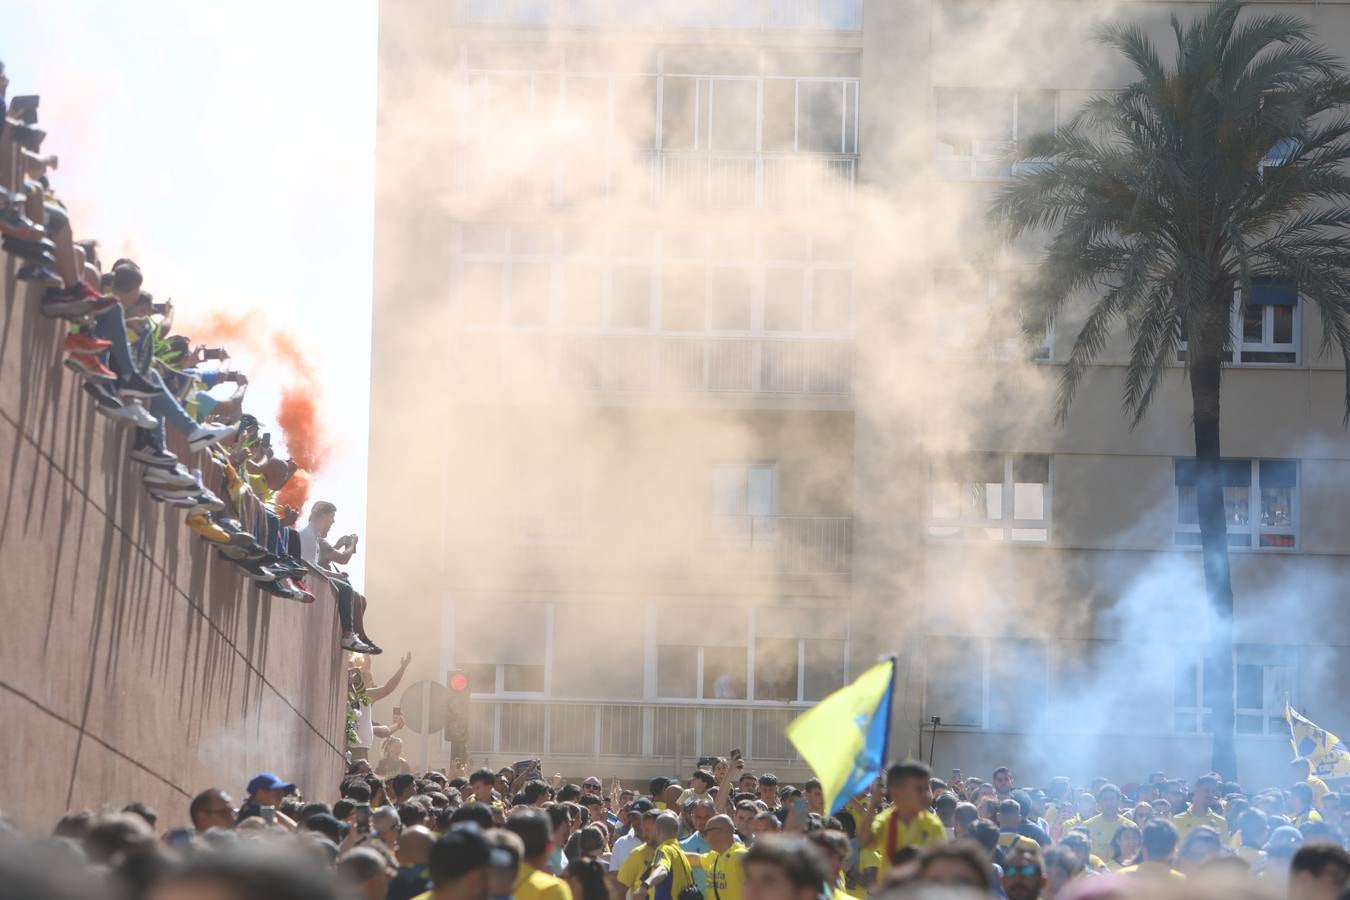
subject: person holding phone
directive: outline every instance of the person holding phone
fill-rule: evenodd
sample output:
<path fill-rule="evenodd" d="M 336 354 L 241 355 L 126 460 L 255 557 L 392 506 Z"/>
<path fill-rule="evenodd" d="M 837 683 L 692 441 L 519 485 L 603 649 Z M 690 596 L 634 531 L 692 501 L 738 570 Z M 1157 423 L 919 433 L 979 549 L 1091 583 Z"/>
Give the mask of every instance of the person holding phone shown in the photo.
<path fill-rule="evenodd" d="M 296 790 L 296 785 L 282 779 L 274 773 L 261 773 L 250 780 L 247 786 L 247 799 L 241 805 L 236 818 L 236 824 L 252 817 L 261 817 L 270 824 L 279 824 L 292 831 L 297 831 L 297 823 L 276 809 L 287 794 Z"/>
<path fill-rule="evenodd" d="M 375 775 L 382 777 L 389 777 L 399 774 L 411 774 L 412 770 L 407 760 L 401 756 L 403 742 L 401 738 L 391 735 L 383 741 L 381 757 L 375 768 Z M 395 706 L 394 715 L 395 721 L 402 720 L 401 710 Z"/>

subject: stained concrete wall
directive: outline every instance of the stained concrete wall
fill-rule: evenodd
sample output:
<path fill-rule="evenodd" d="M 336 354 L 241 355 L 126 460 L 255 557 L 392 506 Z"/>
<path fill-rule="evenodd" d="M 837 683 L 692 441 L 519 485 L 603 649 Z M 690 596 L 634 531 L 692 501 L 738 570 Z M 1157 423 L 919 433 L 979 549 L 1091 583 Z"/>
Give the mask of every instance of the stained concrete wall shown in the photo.
<path fill-rule="evenodd" d="M 0 253 L 0 608 L 0 716 L 9 755 L 0 767 L 0 810 L 27 828 L 46 829 L 67 808 L 101 808 L 139 798 L 160 810 L 162 827 L 186 823 L 189 797 L 207 786 L 222 786 L 239 799 L 250 776 L 272 770 L 298 782 L 306 796 L 333 799 L 341 773 L 344 723 L 341 657 L 333 598 L 325 588 L 312 606 L 263 595 L 183 525 L 184 511 L 156 504 L 141 489 L 140 467 L 125 460 L 133 430 L 96 415 L 76 376 L 62 366 L 63 325 L 38 315 L 39 291 L 13 279 L 18 260 Z"/>

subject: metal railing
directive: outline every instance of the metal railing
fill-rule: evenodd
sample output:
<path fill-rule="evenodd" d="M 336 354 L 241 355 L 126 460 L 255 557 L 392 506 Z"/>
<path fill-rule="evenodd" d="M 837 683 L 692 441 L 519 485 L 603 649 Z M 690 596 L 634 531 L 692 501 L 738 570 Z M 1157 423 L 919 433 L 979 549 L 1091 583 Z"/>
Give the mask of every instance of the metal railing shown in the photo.
<path fill-rule="evenodd" d="M 850 570 L 851 548 L 851 517 L 789 516 L 734 516 L 718 515 L 712 517 L 709 534 L 710 549 L 725 563 L 733 563 L 735 568 L 756 571 L 768 571 L 791 575 L 845 573 Z"/>
<path fill-rule="evenodd" d="M 658 205 L 688 205 L 728 208 L 775 207 L 851 197 L 856 180 L 857 155 L 851 154 L 797 154 L 649 151 L 648 158 L 651 176 L 650 201 Z"/>
<path fill-rule="evenodd" d="M 562 337 L 558 362 L 558 377 L 566 385 L 607 392 L 735 392 L 781 394 L 848 395 L 852 393 L 853 342 L 835 339 L 803 339 L 755 337 L 644 335 L 588 335 Z"/>
<path fill-rule="evenodd" d="M 477 25 L 544 26 L 585 28 L 594 27 L 760 30 L 812 30 L 857 31 L 862 28 L 862 0 L 742 0 L 733 4 L 687 6 L 683 4 L 662 2 L 615 3 L 610 0 L 458 0 L 456 7 L 458 22 Z"/>
<path fill-rule="evenodd" d="M 654 702 L 475 699 L 471 705 L 469 747 L 474 754 L 511 754 L 626 761 L 640 759 L 688 764 L 702 755 L 725 754 L 728 747 L 743 747 L 746 757 L 761 762 L 793 763 L 801 759 L 784 734 L 787 725 L 810 703 L 663 701 Z"/>

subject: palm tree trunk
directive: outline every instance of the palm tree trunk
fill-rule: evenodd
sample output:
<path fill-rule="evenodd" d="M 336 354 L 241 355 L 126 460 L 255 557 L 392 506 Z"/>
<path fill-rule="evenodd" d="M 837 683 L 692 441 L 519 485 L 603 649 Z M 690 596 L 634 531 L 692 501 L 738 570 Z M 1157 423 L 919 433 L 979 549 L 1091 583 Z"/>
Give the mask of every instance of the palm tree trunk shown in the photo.
<path fill-rule="evenodd" d="M 1198 513 L 1205 583 L 1209 601 L 1209 646 L 1206 654 L 1215 664 L 1205 667 L 1203 705 L 1212 698 L 1212 769 L 1228 780 L 1236 780 L 1233 620 L 1234 605 L 1229 561 L 1220 446 L 1220 389 L 1221 355 L 1228 328 L 1227 303 L 1210 303 L 1211 308 L 1224 310 L 1221 320 L 1216 313 L 1212 320 L 1192 329 L 1188 347 L 1196 462 Z"/>

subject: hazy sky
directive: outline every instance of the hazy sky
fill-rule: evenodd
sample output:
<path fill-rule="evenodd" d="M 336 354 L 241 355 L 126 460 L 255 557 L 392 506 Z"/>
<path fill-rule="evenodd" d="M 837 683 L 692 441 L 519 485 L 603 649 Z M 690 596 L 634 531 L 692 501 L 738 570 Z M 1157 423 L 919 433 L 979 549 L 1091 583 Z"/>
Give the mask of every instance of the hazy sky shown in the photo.
<path fill-rule="evenodd" d="M 77 237 L 99 238 L 106 265 L 121 254 L 136 257 L 157 300 L 173 298 L 184 333 L 209 310 L 249 314 L 294 334 L 322 381 L 324 417 L 335 445 L 330 465 L 318 475 L 312 496 L 339 504 L 338 534 L 365 529 L 377 5 L 373 0 L 318 3 L 313 0 L 135 0 L 50 0 L 6 9 L 4 58 L 12 95 L 40 93 L 40 126 L 49 133 L 42 151 L 61 157 L 52 185 L 71 210 Z M 235 352 L 241 368 L 252 376 L 247 409 L 274 427 L 282 370 L 260 355 Z M 362 553 L 352 560 L 358 584 L 363 580 Z"/>

